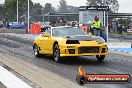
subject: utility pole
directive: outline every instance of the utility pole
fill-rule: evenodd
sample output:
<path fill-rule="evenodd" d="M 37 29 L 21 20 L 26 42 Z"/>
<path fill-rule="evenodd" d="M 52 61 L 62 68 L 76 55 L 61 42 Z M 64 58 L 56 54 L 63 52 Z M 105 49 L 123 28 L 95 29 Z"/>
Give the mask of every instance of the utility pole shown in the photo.
<path fill-rule="evenodd" d="M 105 10 L 104 13 L 104 28 L 106 26 L 105 23 L 106 23 L 105 20 Z M 104 0 L 104 7 L 106 4 L 106 0 Z"/>
<path fill-rule="evenodd" d="M 30 27 L 29 21 L 30 17 L 29 16 L 29 0 L 28 1 L 28 33 L 30 32 L 29 25 Z"/>
<path fill-rule="evenodd" d="M 106 36 L 106 40 L 108 43 L 108 10 L 107 13 L 107 19 L 106 18 L 106 11 L 104 11 L 104 24 Z M 104 0 L 104 6 L 106 6 L 106 0 Z M 106 23 L 106 19 L 107 21 Z"/>
<path fill-rule="evenodd" d="M 108 20 L 108 10 L 107 13 L 107 23 L 106 34 L 106 40 L 108 43 L 108 23 L 109 25 Z"/>
<path fill-rule="evenodd" d="M 18 12 L 18 0 L 17 1 L 17 24 L 19 19 L 18 17 L 19 13 Z"/>

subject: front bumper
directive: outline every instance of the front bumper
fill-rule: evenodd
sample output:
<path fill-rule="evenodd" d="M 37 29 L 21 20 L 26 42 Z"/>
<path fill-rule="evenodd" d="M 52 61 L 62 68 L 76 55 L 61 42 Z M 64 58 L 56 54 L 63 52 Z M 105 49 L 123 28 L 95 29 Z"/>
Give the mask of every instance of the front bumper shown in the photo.
<path fill-rule="evenodd" d="M 100 45 L 96 46 L 76 46 L 68 48 L 67 47 L 63 48 L 60 47 L 60 57 L 71 56 L 90 56 L 103 55 L 107 55 L 108 51 L 108 49 L 107 45 Z"/>

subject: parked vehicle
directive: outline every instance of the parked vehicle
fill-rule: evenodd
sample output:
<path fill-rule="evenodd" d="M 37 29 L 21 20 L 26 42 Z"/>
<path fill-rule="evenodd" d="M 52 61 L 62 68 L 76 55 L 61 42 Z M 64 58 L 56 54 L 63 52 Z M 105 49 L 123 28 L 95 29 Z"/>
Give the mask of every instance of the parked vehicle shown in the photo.
<path fill-rule="evenodd" d="M 9 25 L 10 25 L 10 29 L 20 29 L 20 24 L 17 22 L 10 22 Z"/>

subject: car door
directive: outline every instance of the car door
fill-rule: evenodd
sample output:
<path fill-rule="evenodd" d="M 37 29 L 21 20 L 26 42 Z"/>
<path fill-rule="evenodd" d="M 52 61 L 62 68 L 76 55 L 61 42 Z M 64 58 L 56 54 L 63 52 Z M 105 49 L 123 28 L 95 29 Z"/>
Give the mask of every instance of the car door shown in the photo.
<path fill-rule="evenodd" d="M 46 41 L 46 49 L 48 53 L 48 54 L 52 54 L 53 49 L 53 45 L 55 41 L 53 37 L 52 38 L 51 29 L 47 30 L 46 32 L 50 34 L 50 38 L 49 36 L 45 41 Z"/>
<path fill-rule="evenodd" d="M 44 32 L 47 33 L 51 36 L 49 37 L 41 37 L 40 40 L 40 45 L 42 50 L 41 51 L 45 54 L 52 54 L 52 49 L 54 41 L 54 40 L 51 35 L 51 29 L 49 29 Z"/>

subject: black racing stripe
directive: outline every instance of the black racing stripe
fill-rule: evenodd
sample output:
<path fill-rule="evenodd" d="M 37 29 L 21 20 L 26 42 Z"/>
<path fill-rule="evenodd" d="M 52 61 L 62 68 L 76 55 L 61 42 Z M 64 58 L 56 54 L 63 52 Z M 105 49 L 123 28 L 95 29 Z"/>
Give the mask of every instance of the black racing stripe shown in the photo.
<path fill-rule="evenodd" d="M 71 36 L 73 37 L 68 37 L 67 40 L 72 40 L 85 41 L 89 41 L 96 40 L 90 36 Z"/>

